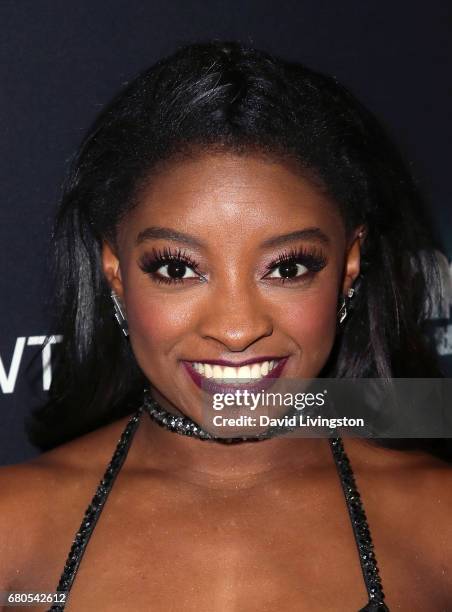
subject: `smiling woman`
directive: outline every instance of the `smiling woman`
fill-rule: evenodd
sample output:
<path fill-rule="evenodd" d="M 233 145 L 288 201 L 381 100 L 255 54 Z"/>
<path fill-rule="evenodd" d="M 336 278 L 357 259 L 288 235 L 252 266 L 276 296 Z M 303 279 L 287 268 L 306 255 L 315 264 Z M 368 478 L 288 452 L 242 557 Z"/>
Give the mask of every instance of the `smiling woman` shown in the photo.
<path fill-rule="evenodd" d="M 445 610 L 452 608 L 451 529 L 447 513 L 452 501 L 452 472 L 446 462 L 447 444 L 438 440 L 367 440 L 338 437 L 294 437 L 267 425 L 290 419 L 260 418 L 256 436 L 216 435 L 204 420 L 203 406 L 213 394 L 248 393 L 292 380 L 443 376 L 423 329 L 437 277 L 433 245 L 418 194 L 402 160 L 376 119 L 332 78 L 232 42 L 189 45 L 145 71 L 120 92 L 98 118 L 80 148 L 67 181 L 54 228 L 57 325 L 64 337 L 47 403 L 29 422 L 29 437 L 45 452 L 34 460 L 1 470 L 1 529 L 6 551 L 0 562 L 0 591 L 62 591 L 51 610 L 168 610 L 241 612 L 256 610 L 312 611 Z M 26 532 L 28 545 L 19 546 Z"/>
<path fill-rule="evenodd" d="M 344 224 L 336 206 L 307 180 L 282 164 L 253 153 L 242 154 L 212 151 L 193 154 L 193 158 L 177 162 L 154 175 L 151 186 L 141 192 L 140 203 L 120 225 L 115 248 L 104 241 L 102 257 L 105 276 L 118 297 L 123 298 L 133 353 L 141 369 L 153 384 L 153 395 L 160 405 L 172 412 L 181 412 L 199 423 L 202 419 L 202 380 L 228 376 L 253 377 L 254 369 L 261 378 L 260 367 L 273 361 L 272 378 L 278 376 L 308 378 L 317 376 L 331 352 L 337 326 L 336 309 L 339 292 L 346 293 L 359 272 L 358 230 L 346 238 Z M 209 390 L 219 392 L 224 390 L 222 383 L 210 381 Z"/>

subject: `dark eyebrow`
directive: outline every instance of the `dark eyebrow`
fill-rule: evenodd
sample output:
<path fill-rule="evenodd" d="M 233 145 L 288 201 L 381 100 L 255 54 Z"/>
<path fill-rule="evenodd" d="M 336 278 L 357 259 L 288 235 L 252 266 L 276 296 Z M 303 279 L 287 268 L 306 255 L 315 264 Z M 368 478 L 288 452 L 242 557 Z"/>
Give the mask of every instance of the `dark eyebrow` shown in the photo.
<path fill-rule="evenodd" d="M 136 246 L 137 246 L 144 241 L 151 239 L 165 239 L 197 247 L 205 248 L 206 246 L 203 242 L 188 234 L 170 228 L 153 226 L 147 228 L 139 233 L 136 239 Z"/>
<path fill-rule="evenodd" d="M 264 241 L 261 245 L 263 248 L 270 247 L 279 246 L 288 242 L 301 239 L 316 241 L 326 245 L 330 244 L 330 239 L 319 227 L 311 227 L 291 232 L 283 235 L 275 236 Z"/>
<path fill-rule="evenodd" d="M 193 236 L 174 229 L 165 227 L 152 226 L 145 229 L 138 234 L 136 241 L 137 246 L 146 240 L 155 239 L 164 239 L 185 244 L 191 246 L 206 248 L 206 244 Z M 330 240 L 324 232 L 317 227 L 312 227 L 272 237 L 264 241 L 260 247 L 265 248 L 279 246 L 288 242 L 302 239 L 320 242 L 325 245 L 330 245 Z"/>

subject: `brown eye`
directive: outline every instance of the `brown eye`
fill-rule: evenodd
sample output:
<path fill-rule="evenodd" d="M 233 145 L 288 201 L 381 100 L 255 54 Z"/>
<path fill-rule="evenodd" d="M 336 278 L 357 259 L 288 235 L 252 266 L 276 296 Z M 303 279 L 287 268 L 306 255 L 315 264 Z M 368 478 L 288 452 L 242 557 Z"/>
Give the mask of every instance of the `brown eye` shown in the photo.
<path fill-rule="evenodd" d="M 169 248 L 166 247 L 162 250 L 152 249 L 152 256 L 146 255 L 138 262 L 139 267 L 156 282 L 170 284 L 182 283 L 186 280 L 190 280 L 195 278 L 199 280 L 204 280 L 198 269 L 198 264 L 187 254 L 179 249 L 175 253 Z"/>
<path fill-rule="evenodd" d="M 298 277 L 308 272 L 309 272 L 308 268 L 302 264 L 298 263 L 294 261 L 288 261 L 282 263 L 276 267 L 274 271 L 266 277 L 275 278 L 285 278 L 289 279 Z"/>
<path fill-rule="evenodd" d="M 268 272 L 264 278 L 278 279 L 283 285 L 286 281 L 292 283 L 303 282 L 312 277 L 326 266 L 327 260 L 322 252 L 314 248 L 306 248 L 292 249 L 283 253 L 277 258 L 270 263 L 267 267 Z"/>
<path fill-rule="evenodd" d="M 197 276 L 190 268 L 187 264 L 180 260 L 177 260 L 164 264 L 154 271 L 165 278 L 177 280 L 175 279 L 193 278 Z"/>

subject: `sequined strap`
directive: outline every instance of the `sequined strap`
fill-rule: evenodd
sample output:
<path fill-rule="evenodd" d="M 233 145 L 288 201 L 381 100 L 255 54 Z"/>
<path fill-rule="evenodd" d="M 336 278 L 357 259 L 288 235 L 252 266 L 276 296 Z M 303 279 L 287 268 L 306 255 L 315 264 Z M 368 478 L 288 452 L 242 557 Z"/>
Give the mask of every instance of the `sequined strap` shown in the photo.
<path fill-rule="evenodd" d="M 384 595 L 367 520 L 356 484 L 351 466 L 340 437 L 330 438 L 330 445 L 341 482 L 351 520 L 369 600 L 368 604 L 358 612 L 390 612 L 384 601 Z M 125 460 L 135 433 L 139 424 L 144 406 L 143 404 L 129 420 L 122 434 L 109 464 L 86 511 L 79 529 L 74 539 L 59 582 L 56 591 L 65 595 L 65 601 L 51 606 L 47 612 L 62 612 L 65 608 L 70 590 L 84 553 L 95 526 L 118 474 Z"/>
<path fill-rule="evenodd" d="M 103 477 L 99 484 L 90 504 L 87 509 L 79 529 L 74 539 L 58 585 L 56 591 L 64 595 L 64 602 L 53 604 L 47 612 L 60 612 L 64 610 L 73 582 L 89 540 L 109 494 L 126 457 L 141 417 L 144 406 L 140 406 L 128 422 L 121 436 Z"/>
<path fill-rule="evenodd" d="M 339 475 L 348 509 L 359 554 L 362 571 L 368 594 L 369 600 L 368 604 L 358 612 L 390 612 L 384 601 L 384 592 L 383 592 L 372 540 L 366 516 L 356 484 L 353 472 L 341 438 L 335 437 L 330 439 L 330 445 Z"/>

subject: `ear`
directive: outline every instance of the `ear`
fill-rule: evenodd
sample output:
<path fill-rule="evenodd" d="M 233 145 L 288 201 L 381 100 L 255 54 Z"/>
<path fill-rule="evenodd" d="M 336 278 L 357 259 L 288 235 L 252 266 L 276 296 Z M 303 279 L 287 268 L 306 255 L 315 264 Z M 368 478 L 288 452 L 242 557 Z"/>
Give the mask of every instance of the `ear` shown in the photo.
<path fill-rule="evenodd" d="M 123 286 L 119 261 L 119 259 L 116 253 L 116 248 L 111 245 L 108 241 L 104 240 L 102 242 L 102 250 L 101 255 L 103 271 L 109 285 L 122 300 L 123 297 Z"/>
<path fill-rule="evenodd" d="M 367 228 L 363 225 L 359 225 L 353 232 L 348 242 L 347 249 L 343 282 L 342 287 L 342 294 L 346 295 L 349 290 L 360 273 L 361 246 L 367 233 Z"/>

